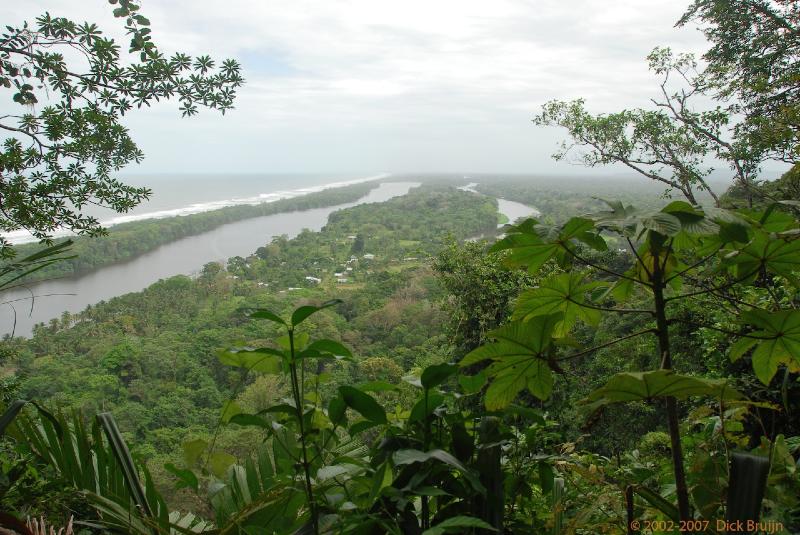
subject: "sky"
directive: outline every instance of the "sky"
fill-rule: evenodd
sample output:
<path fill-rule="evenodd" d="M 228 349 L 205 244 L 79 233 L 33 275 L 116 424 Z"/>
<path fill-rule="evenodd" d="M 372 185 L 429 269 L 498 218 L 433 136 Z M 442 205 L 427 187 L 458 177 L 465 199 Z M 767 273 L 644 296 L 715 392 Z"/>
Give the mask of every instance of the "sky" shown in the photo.
<path fill-rule="evenodd" d="M 585 97 L 590 111 L 611 113 L 624 107 L 647 106 L 657 90 L 657 78 L 647 70 L 646 56 L 654 46 L 669 46 L 678 51 L 702 53 L 708 45 L 696 27 L 674 28 L 687 3 L 673 0 L 415 0 L 262 0 L 257 2 L 241 0 L 143 0 L 141 13 L 151 20 L 154 40 L 164 53 L 209 54 L 216 59 L 235 58 L 241 63 L 246 83 L 240 90 L 235 109 L 224 116 L 212 110 L 181 120 L 177 103 L 162 104 L 128 114 L 124 120 L 147 157 L 135 173 L 215 172 L 280 173 L 476 172 L 542 174 L 584 174 L 586 169 L 550 160 L 564 134 L 557 129 L 536 127 L 530 122 L 545 101 Z M 42 12 L 96 23 L 106 32 L 127 42 L 106 0 L 28 0 L 0 3 L 0 21 L 3 25 L 31 21 Z"/>

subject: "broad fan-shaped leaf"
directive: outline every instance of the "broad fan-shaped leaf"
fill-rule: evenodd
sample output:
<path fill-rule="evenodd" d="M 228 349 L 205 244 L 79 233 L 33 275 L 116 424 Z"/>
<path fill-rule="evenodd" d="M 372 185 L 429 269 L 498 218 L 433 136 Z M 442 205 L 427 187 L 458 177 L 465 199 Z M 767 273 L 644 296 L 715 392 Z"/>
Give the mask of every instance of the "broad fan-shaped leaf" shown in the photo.
<path fill-rule="evenodd" d="M 662 212 L 650 212 L 652 213 L 643 214 L 638 220 L 640 227 L 647 230 L 652 231 L 665 236 L 675 236 L 682 230 L 681 221 L 675 216 L 671 214 Z"/>
<path fill-rule="evenodd" d="M 762 330 L 750 333 L 751 338 L 746 338 L 737 342 L 732 348 L 731 358 L 740 356 L 750 348 L 755 347 L 752 357 L 752 365 L 757 376 L 764 384 L 768 384 L 777 371 L 780 364 L 785 364 L 794 372 L 800 371 L 800 311 L 794 310 L 786 310 L 775 312 L 770 312 L 756 310 L 745 312 L 742 316 L 743 321 Z"/>
<path fill-rule="evenodd" d="M 467 354 L 460 363 L 462 367 L 486 360 L 494 361 L 484 372 L 492 378 L 492 383 L 487 390 L 484 403 L 492 410 L 500 409 L 511 403 L 521 390 L 526 388 L 533 394 L 541 399 L 546 399 L 552 391 L 553 379 L 545 351 L 551 347 L 553 331 L 562 320 L 563 316 L 559 313 L 535 318 L 527 322 L 516 321 L 494 330 L 488 336 L 496 340 L 480 347 Z"/>
<path fill-rule="evenodd" d="M 511 404 L 520 392 L 526 388 L 535 396 L 540 399 L 547 399 L 552 391 L 554 379 L 547 361 L 542 358 L 522 357 L 509 357 L 493 364 L 486 371 L 494 379 L 485 394 L 485 405 L 489 411 L 500 410 Z"/>
<path fill-rule="evenodd" d="M 661 212 L 669 214 L 678 219 L 684 232 L 695 235 L 710 235 L 719 233 L 719 226 L 707 216 L 704 210 L 698 207 L 693 206 L 685 201 L 673 201 L 663 208 Z"/>
<path fill-rule="evenodd" d="M 559 249 L 557 244 L 546 242 L 530 226 L 526 227 L 512 227 L 505 238 L 501 239 L 490 248 L 491 252 L 507 250 L 511 252 L 504 258 L 504 264 L 510 267 L 526 267 L 530 273 L 538 272 L 542 265 L 555 256 Z"/>
<path fill-rule="evenodd" d="M 459 366 L 464 367 L 489 359 L 496 360 L 517 356 L 540 356 L 551 344 L 553 330 L 562 318 L 561 314 L 556 314 L 527 322 L 515 321 L 489 332 L 487 336 L 497 341 L 482 345 L 469 353 L 459 362 Z"/>
<path fill-rule="evenodd" d="M 483 371 L 473 376 L 463 375 L 459 376 L 459 382 L 465 394 L 474 394 L 480 391 L 486 383 L 488 378 L 485 372 Z"/>
<path fill-rule="evenodd" d="M 800 271 L 800 239 L 788 237 L 782 238 L 760 230 L 755 232 L 753 238 L 745 247 L 735 251 L 728 256 L 728 261 L 734 265 L 736 277 L 742 278 L 748 275 L 755 276 L 762 266 L 771 272 L 785 277 L 798 286 L 798 282 L 795 273 Z"/>
<path fill-rule="evenodd" d="M 705 395 L 726 399 L 739 399 L 743 397 L 739 392 L 729 386 L 725 380 L 716 380 L 675 374 L 672 370 L 656 370 L 647 372 L 627 372 L 615 374 L 603 387 L 592 392 L 582 403 L 588 405 L 593 410 L 607 404 L 623 402 L 649 400 L 654 398 L 669 397 L 684 399 L 690 396 Z"/>
<path fill-rule="evenodd" d="M 610 210 L 597 213 L 591 216 L 599 228 L 610 230 L 631 238 L 639 238 L 647 230 L 664 236 L 675 237 L 682 233 L 693 235 L 708 235 L 718 232 L 718 226 L 703 210 L 683 201 L 674 201 L 660 210 L 641 212 L 633 207 L 624 205 L 617 201 L 605 201 L 609 206 Z"/>
<path fill-rule="evenodd" d="M 603 284 L 598 282 L 585 283 L 583 275 L 579 272 L 572 272 L 551 276 L 540 283 L 539 287 L 523 292 L 518 299 L 511 319 L 526 321 L 538 316 L 545 316 L 556 313 L 560 313 L 564 316 L 552 335 L 558 337 L 565 336 L 578 318 L 591 325 L 597 325 L 602 317 L 600 311 L 586 306 L 586 294 Z"/>
<path fill-rule="evenodd" d="M 511 267 L 527 267 L 529 272 L 534 273 L 538 271 L 544 263 L 551 259 L 557 259 L 562 265 L 568 262 L 571 257 L 567 251 L 573 249 L 566 244 L 573 240 L 579 241 L 597 250 L 607 250 L 607 245 L 592 221 L 581 217 L 573 217 L 562 226 L 555 226 L 540 224 L 534 219 L 528 219 L 519 225 L 510 227 L 507 232 L 507 236 L 495 244 L 489 251 L 495 252 L 507 249 L 511 253 L 504 259 L 504 263 Z"/>

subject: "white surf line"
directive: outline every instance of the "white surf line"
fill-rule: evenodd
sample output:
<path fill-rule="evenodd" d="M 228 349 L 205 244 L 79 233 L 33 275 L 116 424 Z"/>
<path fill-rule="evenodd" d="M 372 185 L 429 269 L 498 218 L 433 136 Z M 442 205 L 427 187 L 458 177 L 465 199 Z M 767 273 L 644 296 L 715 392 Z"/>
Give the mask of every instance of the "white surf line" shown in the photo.
<path fill-rule="evenodd" d="M 123 215 L 100 223 L 104 227 L 110 227 L 124 223 L 153 219 L 158 219 L 202 213 L 232 206 L 253 205 L 271 203 L 280 200 L 295 198 L 327 190 L 388 178 L 391 173 L 381 173 L 381 174 L 363 178 L 337 182 L 293 190 L 281 190 L 269 193 L 262 193 L 256 196 L 221 200 L 193 204 L 183 207 L 134 215 Z M 0 235 L 13 244 L 20 244 L 40 241 L 25 230 L 19 230 L 6 233 Z M 58 230 L 52 233 L 53 238 L 67 237 L 76 235 L 68 230 Z"/>

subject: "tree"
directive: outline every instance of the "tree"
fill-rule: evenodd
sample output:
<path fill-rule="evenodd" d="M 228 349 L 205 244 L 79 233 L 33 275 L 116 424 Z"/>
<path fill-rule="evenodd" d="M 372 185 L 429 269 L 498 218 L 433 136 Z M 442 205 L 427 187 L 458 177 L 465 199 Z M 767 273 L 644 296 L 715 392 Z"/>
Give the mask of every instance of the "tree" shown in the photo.
<path fill-rule="evenodd" d="M 355 238 L 355 239 L 351 248 L 351 254 L 355 255 L 359 255 L 364 252 L 365 242 L 364 234 L 358 233 Z"/>
<path fill-rule="evenodd" d="M 729 110 L 719 107 L 701 112 L 695 111 L 692 99 L 702 95 L 707 84 L 704 73 L 698 72 L 697 60 L 690 54 L 674 54 L 669 48 L 655 48 L 648 57 L 650 69 L 661 77 L 659 98 L 652 100 L 655 109 L 625 109 L 614 113 L 593 115 L 586 110 L 582 99 L 566 102 L 554 100 L 545 104 L 534 122 L 541 126 L 559 125 L 568 131 L 571 141 L 562 143 L 561 150 L 553 156 L 558 160 L 565 159 L 575 148 L 586 149 L 578 155 L 578 162 L 590 167 L 611 164 L 621 164 L 652 180 L 662 183 L 670 190 L 676 190 L 694 205 L 700 202 L 699 192 L 705 192 L 719 205 L 719 199 L 706 180 L 715 169 L 708 160 L 712 157 L 727 162 L 734 182 L 749 191 L 754 189 L 761 158 L 737 138 Z M 679 87 L 673 87 L 677 78 Z"/>
<path fill-rule="evenodd" d="M 120 45 L 103 35 L 96 24 L 78 22 L 44 13 L 33 25 L 9 26 L 0 37 L 0 85 L 13 92 L 12 100 L 22 108 L 19 113 L 0 116 L 0 128 L 9 133 L 0 150 L 0 231 L 29 230 L 37 239 L 48 240 L 56 229 L 63 228 L 80 234 L 97 235 L 104 232 L 97 218 L 81 213 L 89 203 L 125 212 L 149 197 L 151 190 L 125 185 L 111 175 L 131 162 L 140 162 L 144 156 L 120 121 L 134 106 L 140 108 L 162 100 L 178 98 L 183 116 L 194 116 L 200 106 L 226 111 L 232 108 L 236 89 L 243 81 L 237 61 L 225 59 L 219 67 L 209 56 L 191 57 L 180 52 L 168 57 L 159 51 L 152 39 L 149 20 L 139 13 L 139 5 L 129 0 L 109 0 L 115 5 L 114 16 L 124 20 L 127 33 L 131 36 L 129 52 L 137 55 L 137 60 L 128 64 L 123 59 Z M 11 257 L 14 253 L 7 239 L 0 237 L 0 257 Z M 68 62 L 66 58 L 76 53 L 81 60 Z"/>
<path fill-rule="evenodd" d="M 692 21 L 704 23 L 703 32 L 712 45 L 703 57 L 708 63 L 705 75 L 708 91 L 721 100 L 736 99 L 727 107 L 730 111 L 744 113 L 745 120 L 737 126 L 737 134 L 746 140 L 751 149 L 770 158 L 790 163 L 798 163 L 800 135 L 800 110 L 797 99 L 800 86 L 800 4 L 793 0 L 695 0 L 677 25 L 684 25 Z"/>
<path fill-rule="evenodd" d="M 713 45 L 703 57 L 709 64 L 701 71 L 692 54 L 674 54 L 669 48 L 656 48 L 648 57 L 651 70 L 661 77 L 660 94 L 653 102 L 654 109 L 623 110 L 617 113 L 593 115 L 585 109 L 583 99 L 570 102 L 553 101 L 546 104 L 534 122 L 540 125 L 557 125 L 567 129 L 573 141 L 563 144 L 555 159 L 563 159 L 576 147 L 589 149 L 579 155 L 579 161 L 588 166 L 620 163 L 683 194 L 693 205 L 698 203 L 697 191 L 706 191 L 718 205 L 720 200 L 705 180 L 714 170 L 711 157 L 727 163 L 736 189 L 749 206 L 761 199 L 773 202 L 781 198 L 759 178 L 760 166 L 767 159 L 797 164 L 800 138 L 800 109 L 797 98 L 800 87 L 800 6 L 792 0 L 696 0 L 677 23 L 683 25 L 695 20 L 706 23 L 702 30 Z M 695 112 L 696 100 L 703 97 L 715 99 L 716 107 Z"/>
<path fill-rule="evenodd" d="M 485 254 L 486 243 L 480 242 L 466 242 L 462 244 L 452 242 L 438 254 L 433 263 L 438 282 L 447 293 L 443 305 L 450 319 L 449 332 L 460 355 L 470 351 L 486 341 L 486 333 L 502 324 L 510 316 L 512 300 L 525 288 L 531 286 L 538 280 L 523 272 L 508 269 L 502 265 L 503 254 Z"/>

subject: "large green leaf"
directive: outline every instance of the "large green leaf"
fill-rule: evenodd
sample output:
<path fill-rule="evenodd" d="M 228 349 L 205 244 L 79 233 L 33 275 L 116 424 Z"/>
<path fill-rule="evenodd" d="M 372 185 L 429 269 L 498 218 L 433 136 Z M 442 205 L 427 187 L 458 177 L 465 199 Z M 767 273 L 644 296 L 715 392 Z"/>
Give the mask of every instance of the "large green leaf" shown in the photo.
<path fill-rule="evenodd" d="M 694 377 L 676 374 L 670 370 L 657 370 L 646 372 L 627 372 L 615 374 L 603 387 L 594 391 L 580 403 L 588 405 L 592 410 L 611 403 L 647 400 L 664 397 L 672 397 L 683 399 L 690 396 L 701 395 L 713 396 L 723 399 L 740 399 L 744 396 L 728 385 L 727 381 Z"/>
<path fill-rule="evenodd" d="M 520 357 L 509 357 L 493 364 L 487 369 L 487 373 L 494 378 L 491 384 L 485 392 L 485 402 L 487 409 L 492 411 L 502 409 L 508 406 L 525 387 L 538 399 L 547 399 L 552 391 L 554 381 L 552 373 L 547 361 L 540 358 Z"/>
<path fill-rule="evenodd" d="M 443 382 L 458 371 L 458 366 L 447 363 L 441 363 L 443 364 L 432 365 L 424 369 L 420 378 L 423 388 L 428 389 L 434 388 Z"/>
<path fill-rule="evenodd" d="M 595 213 L 591 216 L 595 223 L 599 228 L 613 231 L 624 236 L 632 237 L 637 229 L 637 220 L 638 210 L 631 206 L 625 206 L 622 202 L 618 201 L 599 199 L 608 206 L 608 210 Z"/>
<path fill-rule="evenodd" d="M 496 340 L 479 347 L 469 353 L 459 362 L 459 366 L 464 367 L 486 360 L 501 360 L 508 357 L 518 356 L 539 357 L 551 344 L 553 331 L 562 318 L 561 314 L 553 314 L 526 322 L 515 321 L 487 333 L 488 338 Z"/>
<path fill-rule="evenodd" d="M 439 449 L 431 450 L 427 452 L 411 449 L 405 449 L 394 452 L 392 459 L 396 466 L 417 463 L 423 463 L 431 460 L 435 460 L 457 469 L 466 477 L 475 489 L 485 493 L 485 489 L 473 472 L 465 466 L 456 458 L 448 452 Z"/>
<path fill-rule="evenodd" d="M 408 419 L 409 423 L 425 420 L 437 408 L 444 403 L 445 399 L 443 395 L 436 392 L 430 393 L 418 400 L 412 408 Z"/>
<path fill-rule="evenodd" d="M 339 389 L 340 394 L 345 404 L 360 414 L 369 421 L 380 424 L 387 423 L 386 411 L 377 402 L 373 397 L 353 387 L 347 386 L 340 386 Z"/>
<path fill-rule="evenodd" d="M 773 273 L 783 276 L 797 285 L 796 272 L 800 271 L 800 240 L 796 236 L 790 237 L 780 237 L 762 230 L 757 230 L 754 234 L 753 238 L 745 247 L 733 251 L 727 258 L 729 262 L 733 264 L 735 274 L 739 279 L 750 275 L 755 276 L 762 266 Z"/>
<path fill-rule="evenodd" d="M 583 274 L 573 271 L 552 276 L 541 282 L 539 287 L 523 292 L 518 299 L 511 319 L 526 321 L 538 316 L 545 316 L 560 312 L 563 316 L 562 320 L 554 330 L 553 335 L 557 337 L 565 336 L 578 319 L 582 320 L 591 325 L 597 325 L 602 317 L 600 311 L 586 306 L 586 294 L 595 289 L 602 283 L 595 282 L 585 283 Z"/>
<path fill-rule="evenodd" d="M 146 499 L 144 490 L 141 485 L 136 467 L 125 442 L 111 414 L 106 412 L 97 415 L 97 420 L 103 429 L 109 444 L 109 446 L 125 476 L 125 481 L 136 505 L 143 511 L 146 516 L 153 516 L 154 512 L 150 502 Z"/>
<path fill-rule="evenodd" d="M 479 518 L 467 516 L 456 516 L 447 519 L 424 531 L 422 535 L 442 535 L 448 533 L 464 533 L 469 532 L 471 528 L 481 529 L 493 531 L 498 530 Z"/>
<path fill-rule="evenodd" d="M 266 319 L 275 323 L 286 326 L 288 324 L 280 316 L 271 311 L 267 309 L 258 308 L 256 309 L 251 309 L 247 315 L 251 318 L 262 319 Z"/>
<path fill-rule="evenodd" d="M 347 406 L 341 396 L 337 396 L 332 398 L 329 403 L 328 410 L 328 417 L 334 425 L 341 425 L 346 423 L 346 412 Z"/>
<path fill-rule="evenodd" d="M 780 364 L 785 364 L 790 370 L 795 372 L 800 371 L 800 310 L 787 310 L 772 312 L 754 310 L 742 314 L 742 321 L 761 329 L 750 334 L 733 345 L 731 351 L 731 358 L 735 360 L 751 347 L 755 347 L 752 357 L 752 365 L 757 376 L 764 384 L 768 384 L 777 371 Z"/>
<path fill-rule="evenodd" d="M 297 308 L 293 313 L 291 319 L 292 328 L 296 326 L 313 314 L 325 309 L 341 303 L 342 301 L 338 299 L 333 299 L 318 306 L 308 305 Z"/>
<path fill-rule="evenodd" d="M 528 271 L 532 273 L 538 272 L 542 265 L 555 256 L 559 249 L 559 245 L 543 240 L 533 228 L 534 220 L 528 220 L 528 224 L 510 228 L 506 237 L 500 240 L 491 247 L 490 252 L 506 250 L 510 251 L 503 261 L 508 267 L 527 267 Z"/>
<path fill-rule="evenodd" d="M 465 394 L 474 394 L 480 391 L 486 383 L 488 378 L 485 372 L 483 371 L 473 376 L 463 375 L 459 376 L 459 382 Z"/>
<path fill-rule="evenodd" d="M 15 400 L 8 406 L 0 418 L 0 437 L 4 434 L 6 429 L 18 415 L 24 406 L 28 404 L 34 405 L 41 416 L 48 419 L 52 424 L 58 435 L 61 436 L 63 432 L 62 428 L 56 417 L 42 407 L 38 403 L 28 400 Z"/>
<path fill-rule="evenodd" d="M 535 219 L 529 219 L 517 226 L 513 226 L 508 229 L 506 237 L 498 241 L 490 250 L 494 252 L 509 249 L 510 253 L 504 260 L 507 266 L 515 267 L 526 266 L 531 273 L 537 272 L 546 261 L 555 258 L 563 265 L 571 259 L 568 251 L 572 251 L 573 247 L 567 244 L 573 241 L 579 241 L 594 249 L 602 251 L 607 250 L 607 244 L 596 228 L 593 221 L 582 217 L 573 217 L 561 226 L 551 226 L 540 224 Z"/>
<path fill-rule="evenodd" d="M 604 201 L 609 206 L 609 210 L 593 214 L 592 217 L 600 229 L 610 230 L 628 237 L 639 239 L 647 231 L 666 237 L 673 237 L 693 235 L 710 235 L 719 232 L 718 225 L 706 215 L 705 211 L 684 201 L 676 201 L 672 202 L 660 210 L 640 211 L 631 206 L 626 206 L 618 201 Z"/>
<path fill-rule="evenodd" d="M 641 228 L 647 230 L 666 236 L 675 236 L 682 230 L 681 221 L 675 216 L 671 214 L 662 212 L 652 212 L 643 215 L 637 220 Z"/>
<path fill-rule="evenodd" d="M 591 234 L 594 229 L 594 222 L 589 219 L 581 217 L 573 217 L 560 226 L 555 225 L 551 226 L 540 224 L 533 227 L 537 234 L 547 242 L 563 244 L 574 239 L 583 241 L 587 234 Z M 594 234 L 585 241 L 591 246 L 594 239 Z M 526 228 L 524 224 L 519 228 Z"/>
<path fill-rule="evenodd" d="M 235 457 L 225 452 L 218 451 L 210 454 L 208 457 L 207 463 L 213 474 L 220 478 L 224 477 L 226 472 L 236 461 Z"/>
<path fill-rule="evenodd" d="M 163 466 L 167 471 L 178 477 L 179 480 L 175 488 L 178 489 L 186 487 L 194 489 L 197 493 L 199 483 L 197 478 L 191 469 L 180 469 L 171 463 L 167 463 Z"/>
<path fill-rule="evenodd" d="M 592 220 L 580 217 L 574 217 L 567 222 L 562 228 L 557 239 L 563 243 L 569 240 L 575 239 L 596 250 L 605 252 L 608 248 L 607 244 L 596 228 Z"/>
<path fill-rule="evenodd" d="M 708 217 L 703 209 L 693 206 L 685 201 L 673 201 L 661 209 L 661 212 L 668 214 L 678 219 L 683 232 L 694 235 L 712 235 L 717 234 L 720 230 L 718 224 Z"/>
<path fill-rule="evenodd" d="M 459 364 L 463 367 L 487 360 L 494 361 L 485 371 L 494 380 L 486 392 L 485 404 L 492 410 L 503 408 L 513 401 L 517 394 L 525 388 L 541 399 L 546 399 L 552 390 L 553 380 L 545 352 L 551 346 L 553 331 L 562 320 L 562 314 L 554 314 L 547 316 L 537 317 L 527 322 L 516 321 L 490 332 L 488 336 L 496 340 L 471 351 Z"/>
<path fill-rule="evenodd" d="M 191 467 L 195 465 L 203 454 L 207 451 L 209 445 L 206 441 L 199 439 L 193 439 L 195 440 L 186 441 L 182 444 L 183 454 L 187 466 Z"/>
<path fill-rule="evenodd" d="M 297 358 L 335 358 L 340 360 L 352 358 L 352 354 L 349 349 L 342 344 L 333 340 L 327 339 L 320 339 L 312 342 L 299 354 Z"/>
<path fill-rule="evenodd" d="M 281 373 L 284 355 L 281 351 L 270 348 L 259 348 L 255 349 L 244 348 L 217 352 L 217 358 L 222 364 L 244 368 L 253 371 L 271 374 L 276 374 Z"/>

